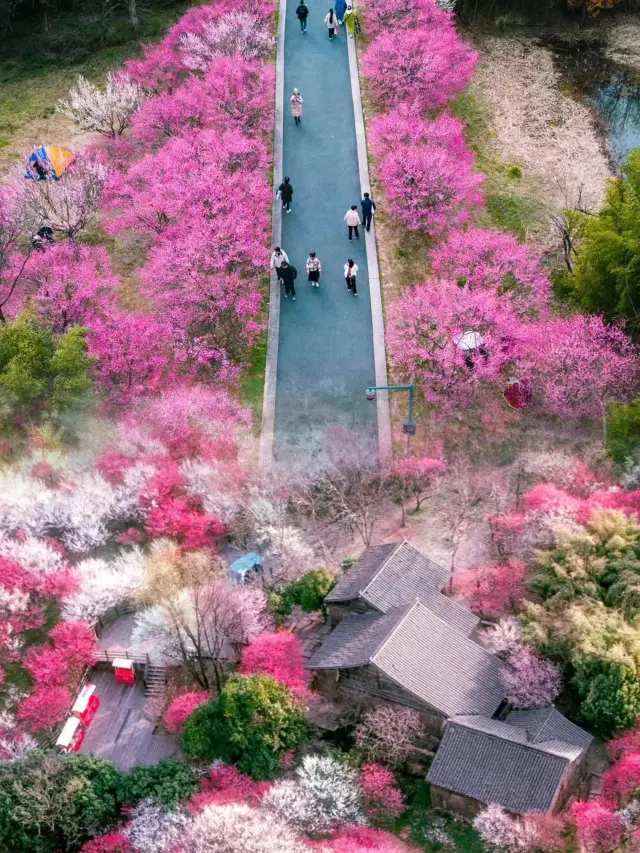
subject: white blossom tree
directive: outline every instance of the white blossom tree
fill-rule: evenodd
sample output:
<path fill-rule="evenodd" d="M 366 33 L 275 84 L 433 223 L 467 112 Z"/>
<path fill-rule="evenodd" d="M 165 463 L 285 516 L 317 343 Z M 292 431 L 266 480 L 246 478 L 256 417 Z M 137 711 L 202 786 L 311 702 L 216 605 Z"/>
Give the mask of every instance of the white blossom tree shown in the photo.
<path fill-rule="evenodd" d="M 64 601 L 62 612 L 63 618 L 70 621 L 81 620 L 93 624 L 109 609 L 125 602 L 135 602 L 139 599 L 145 576 L 145 559 L 141 549 L 135 548 L 119 554 L 111 562 L 101 558 L 86 559 L 74 565 L 74 571 L 80 582 L 80 589 Z"/>
<path fill-rule="evenodd" d="M 221 56 L 231 56 L 238 54 L 249 59 L 259 59 L 267 56 L 273 48 L 273 40 L 265 23 L 256 16 L 245 12 L 233 12 L 207 23 L 200 34 L 187 33 L 180 40 L 184 65 L 193 70 L 205 71 L 215 59 Z"/>
<path fill-rule="evenodd" d="M 474 827 L 489 848 L 502 853 L 527 853 L 535 848 L 537 833 L 533 826 L 512 817 L 499 804 L 490 804 L 476 816 L 473 822 Z"/>
<path fill-rule="evenodd" d="M 275 813 L 266 809 L 252 809 L 246 805 L 211 805 L 202 810 L 194 819 L 181 840 L 180 849 L 183 853 L 272 853 L 276 850 L 280 853 L 308 853 L 309 849 Z"/>
<path fill-rule="evenodd" d="M 41 226 L 47 225 L 54 231 L 73 241 L 89 224 L 97 212 L 107 175 L 107 167 L 97 160 L 79 156 L 69 167 L 61 180 L 25 181 L 22 190 L 22 200 L 30 233 L 36 233 Z"/>
<path fill-rule="evenodd" d="M 296 772 L 297 778 L 295 782 L 281 782 L 274 785 L 264 798 L 263 805 L 297 829 L 318 836 L 328 834 L 337 826 L 344 824 L 365 824 L 366 820 L 361 807 L 361 793 L 357 783 L 355 771 L 330 757 L 306 756 Z"/>
<path fill-rule="evenodd" d="M 367 711 L 355 731 L 356 743 L 367 755 L 370 760 L 387 764 L 400 765 L 407 759 L 415 748 L 415 742 L 424 732 L 424 724 L 418 711 L 405 707 L 388 704 L 380 704 Z"/>
<path fill-rule="evenodd" d="M 70 91 L 68 100 L 59 100 L 56 105 L 56 110 L 76 123 L 80 130 L 99 133 L 112 138 L 119 137 L 129 125 L 132 116 L 141 106 L 144 96 L 143 89 L 123 74 L 115 75 L 108 73 L 104 88 L 97 87 L 81 75 L 78 76 L 76 84 Z"/>
<path fill-rule="evenodd" d="M 520 646 L 522 635 L 522 629 L 518 621 L 512 617 L 506 617 L 499 620 L 499 622 L 483 633 L 481 638 L 483 643 L 492 651 L 502 656 L 507 655 Z"/>
<path fill-rule="evenodd" d="M 126 834 L 137 853 L 166 853 L 172 845 L 181 840 L 189 823 L 189 818 L 183 811 L 179 810 L 166 812 L 161 806 L 149 799 L 143 799 L 133 809 L 131 820 L 125 830 Z"/>

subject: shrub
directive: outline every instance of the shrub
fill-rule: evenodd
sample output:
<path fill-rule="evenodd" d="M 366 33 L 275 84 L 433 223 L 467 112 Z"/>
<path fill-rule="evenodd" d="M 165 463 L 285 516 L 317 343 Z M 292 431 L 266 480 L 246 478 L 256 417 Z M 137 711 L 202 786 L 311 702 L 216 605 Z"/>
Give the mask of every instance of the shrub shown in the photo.
<path fill-rule="evenodd" d="M 194 794 L 198 786 L 196 774 L 186 765 L 174 759 L 162 760 L 157 766 L 136 766 L 127 774 L 121 776 L 118 791 L 119 798 L 122 802 L 135 803 L 140 800 L 146 799 L 157 803 L 163 807 L 169 809 Z"/>
<path fill-rule="evenodd" d="M 195 709 L 201 704 L 211 698 L 207 692 L 202 691 L 200 692 L 188 692 L 179 696 L 171 702 L 164 716 L 165 726 L 170 733 L 175 733 L 181 729 L 186 720 Z"/>
<path fill-rule="evenodd" d="M 265 675 L 270 676 L 286 686 L 297 696 L 303 698 L 308 694 L 309 674 L 305 669 L 299 638 L 285 630 L 277 633 L 262 633 L 244 650 L 240 670 L 243 675 Z"/>
<path fill-rule="evenodd" d="M 267 676 L 254 675 L 249 677 L 235 676 L 227 684 L 216 701 L 203 703 L 189 717 L 184 727 L 181 743 L 186 754 L 193 758 L 209 761 L 219 758 L 228 763 L 236 763 L 239 769 L 258 781 L 272 778 L 277 774 L 281 757 L 290 750 L 294 750 L 307 738 L 307 727 L 304 715 L 297 701 L 288 688 Z"/>
<path fill-rule="evenodd" d="M 378 764 L 369 763 L 362 766 L 359 779 L 360 784 L 364 797 L 364 807 L 368 816 L 377 821 L 387 821 L 396 819 L 401 815 L 405 808 L 403 797 L 401 792 L 396 785 L 394 776 L 388 769 Z"/>

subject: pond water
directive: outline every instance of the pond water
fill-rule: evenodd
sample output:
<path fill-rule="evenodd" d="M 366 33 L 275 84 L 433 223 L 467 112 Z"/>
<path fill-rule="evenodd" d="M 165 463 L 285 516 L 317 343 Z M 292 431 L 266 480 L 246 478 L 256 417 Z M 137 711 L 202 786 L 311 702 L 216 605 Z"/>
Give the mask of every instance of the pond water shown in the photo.
<path fill-rule="evenodd" d="M 632 149 L 640 148 L 640 74 L 624 67 L 606 58 L 604 41 L 600 37 L 586 38 L 578 44 L 564 42 L 560 36 L 546 40 L 546 46 L 552 50 L 555 63 L 568 89 L 583 98 L 595 107 L 600 118 L 602 130 L 608 137 L 611 153 L 616 165 L 620 164 Z"/>

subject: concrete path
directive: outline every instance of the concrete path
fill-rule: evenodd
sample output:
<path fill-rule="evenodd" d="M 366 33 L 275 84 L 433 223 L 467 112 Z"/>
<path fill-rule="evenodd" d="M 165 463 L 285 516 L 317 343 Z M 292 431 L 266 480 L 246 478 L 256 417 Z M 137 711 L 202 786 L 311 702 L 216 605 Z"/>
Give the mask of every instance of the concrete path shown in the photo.
<path fill-rule="evenodd" d="M 371 442 L 375 454 L 377 437 L 376 404 L 366 401 L 365 388 L 375 381 L 371 310 L 364 236 L 349 243 L 343 216 L 350 206 L 361 201 L 354 117 L 345 30 L 330 43 L 324 19 L 329 7 L 311 0 L 307 34 L 302 34 L 295 14 L 296 0 L 287 2 L 284 56 L 284 129 L 283 152 L 284 174 L 290 176 L 295 195 L 291 214 L 282 214 L 282 246 L 298 271 L 296 301 L 281 298 L 275 418 L 274 460 L 277 467 L 291 469 L 322 458 L 328 430 L 339 425 L 356 431 L 359 441 Z M 309 251 L 315 251 L 323 265 L 320 289 L 312 288 L 306 277 L 305 264 Z M 359 266 L 357 299 L 346 290 L 342 269 L 348 258 L 353 258 Z M 303 124 L 296 126 L 290 114 L 289 97 L 296 86 L 304 97 Z"/>

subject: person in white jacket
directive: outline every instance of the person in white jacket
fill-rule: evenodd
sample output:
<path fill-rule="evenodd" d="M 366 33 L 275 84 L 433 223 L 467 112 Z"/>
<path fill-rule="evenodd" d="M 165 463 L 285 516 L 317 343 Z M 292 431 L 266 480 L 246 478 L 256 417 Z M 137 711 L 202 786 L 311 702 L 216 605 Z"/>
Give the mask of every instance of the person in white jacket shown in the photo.
<path fill-rule="evenodd" d="M 349 240 L 352 240 L 352 233 L 355 232 L 355 236 L 359 239 L 359 234 L 358 227 L 361 223 L 361 220 L 358 211 L 357 205 L 352 205 L 345 215 L 344 218 L 348 228 L 348 236 Z"/>
<path fill-rule="evenodd" d="M 286 253 L 282 250 L 280 246 L 276 246 L 271 256 L 270 268 L 276 270 L 277 278 L 282 283 L 282 279 L 280 273 L 280 268 L 283 261 L 289 262 L 289 259 Z"/>
<path fill-rule="evenodd" d="M 357 296 L 357 289 L 356 278 L 358 270 L 358 266 L 353 259 L 348 259 L 344 266 L 344 277 L 345 275 L 347 289 L 355 296 Z"/>
<path fill-rule="evenodd" d="M 313 287 L 319 288 L 319 283 L 322 266 L 320 261 L 315 252 L 310 252 L 306 262 L 306 270 L 308 275 L 308 279 L 311 283 Z"/>

